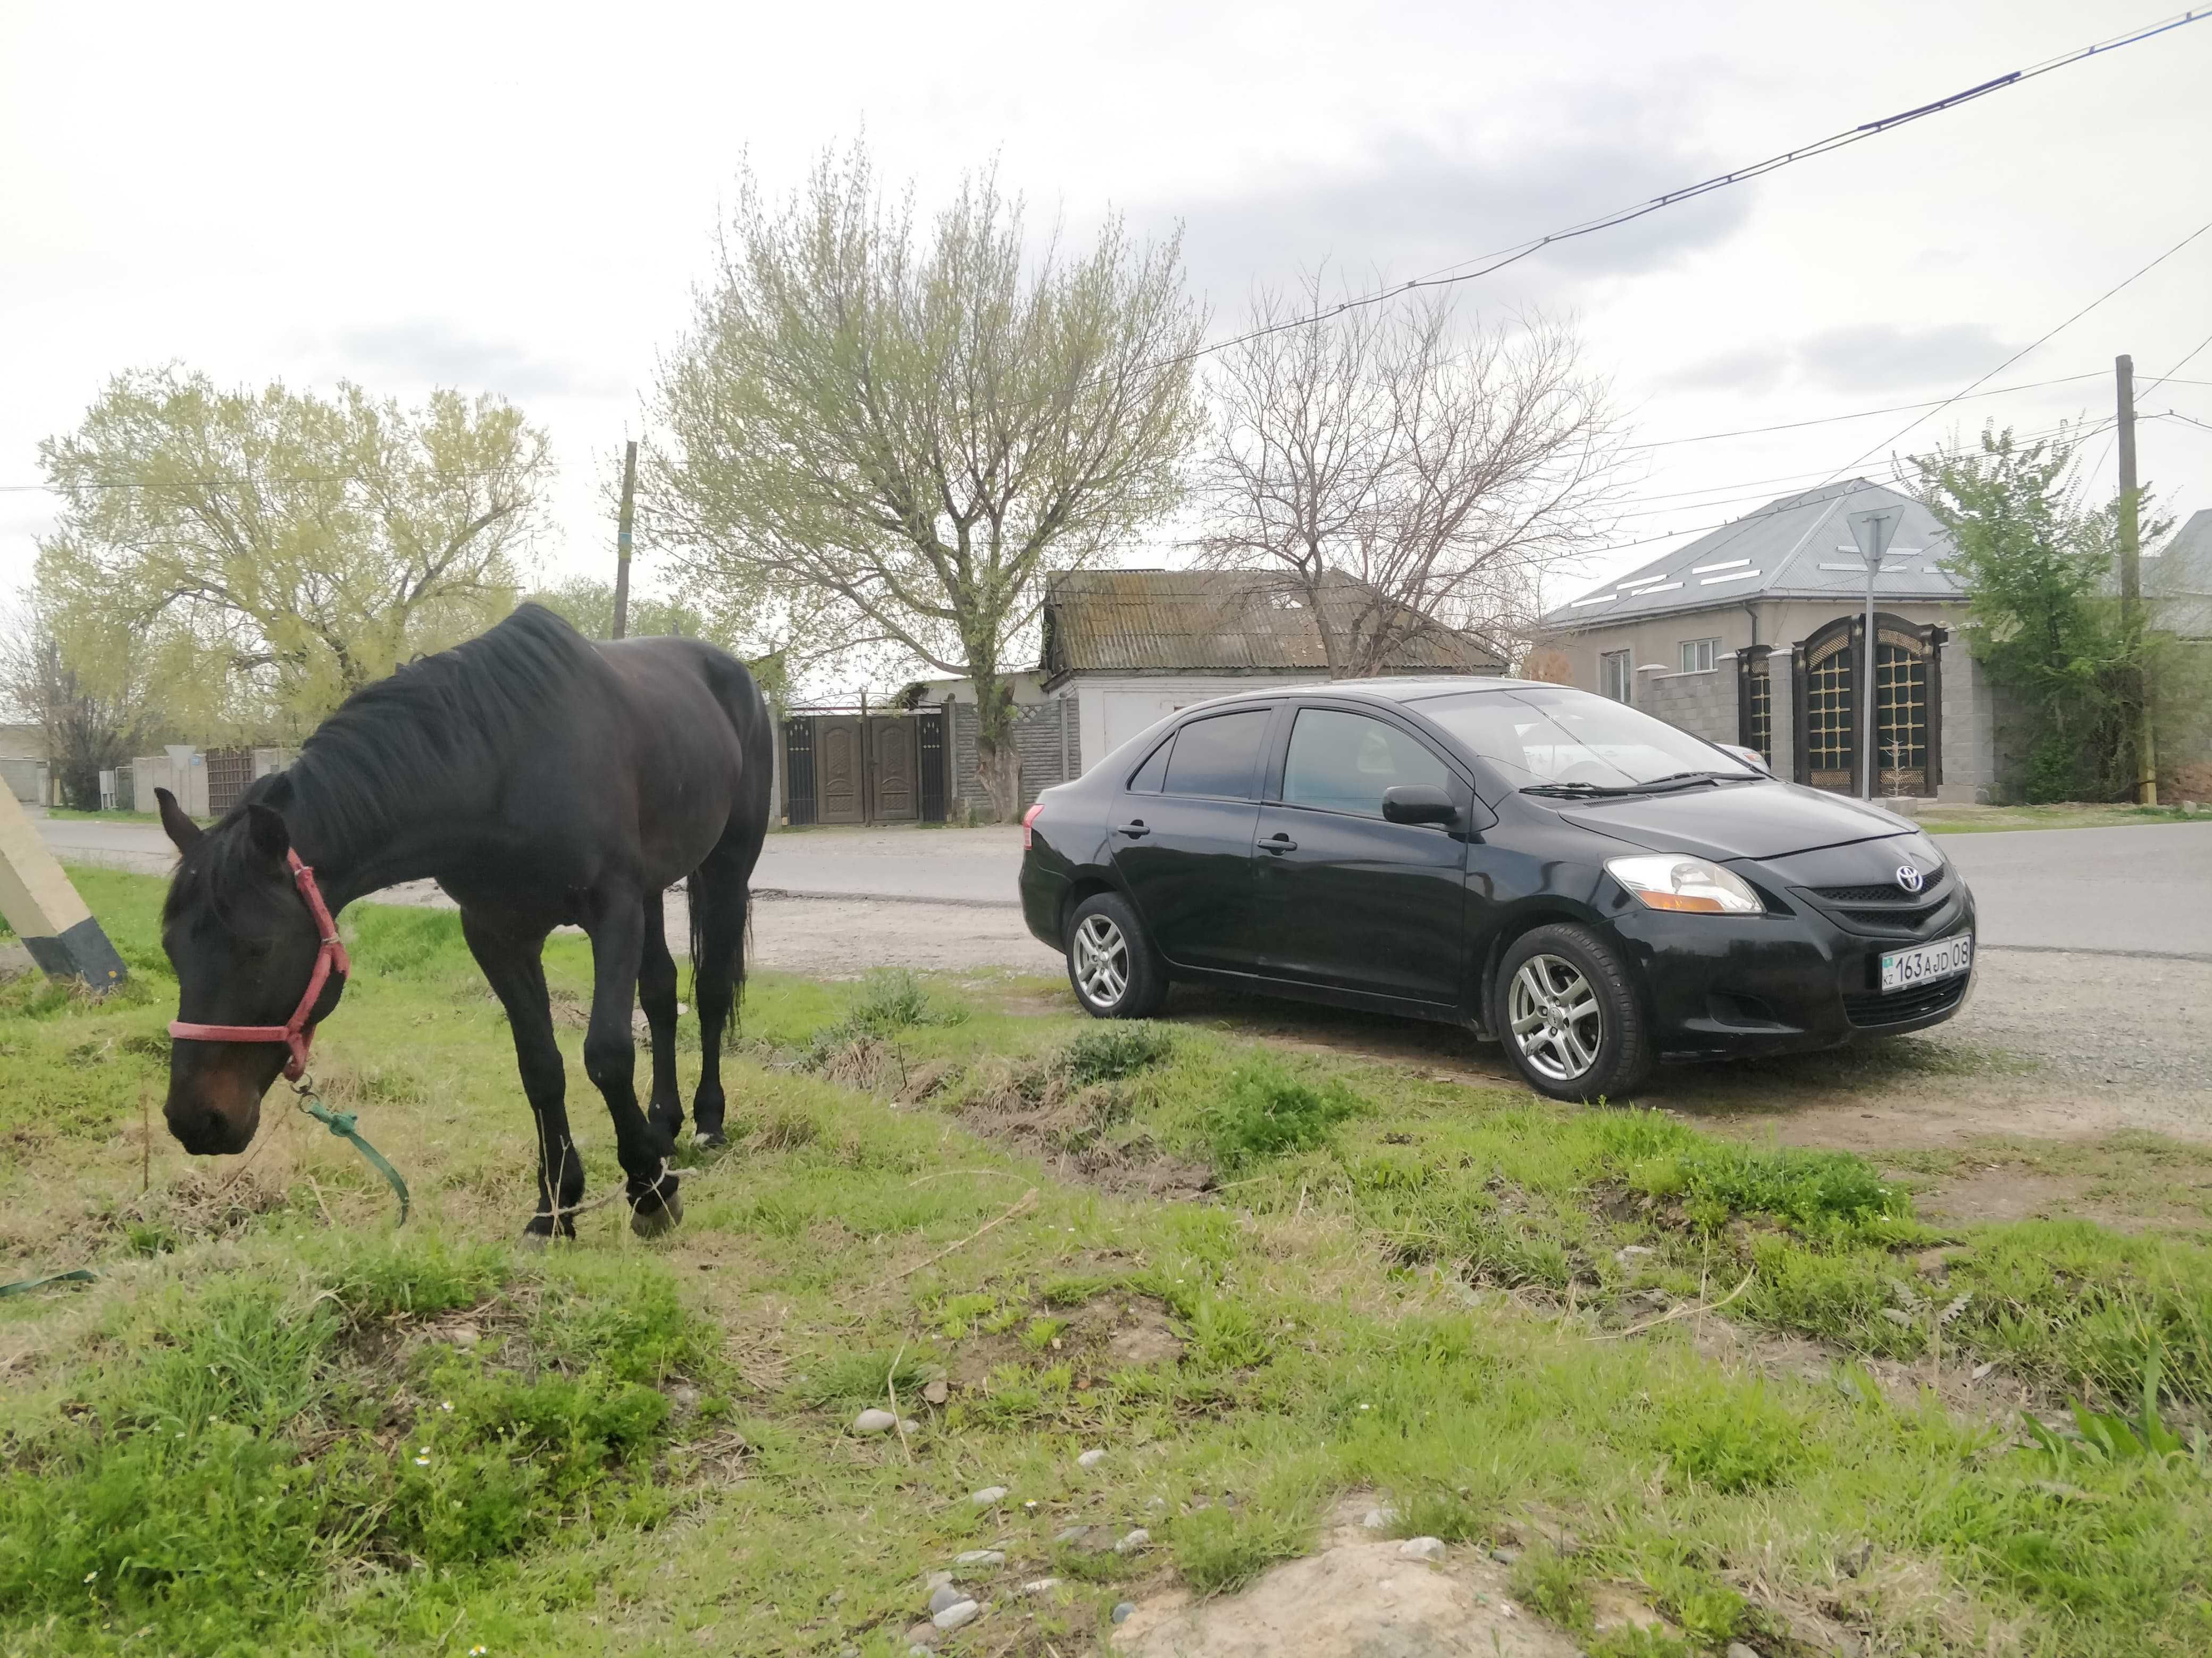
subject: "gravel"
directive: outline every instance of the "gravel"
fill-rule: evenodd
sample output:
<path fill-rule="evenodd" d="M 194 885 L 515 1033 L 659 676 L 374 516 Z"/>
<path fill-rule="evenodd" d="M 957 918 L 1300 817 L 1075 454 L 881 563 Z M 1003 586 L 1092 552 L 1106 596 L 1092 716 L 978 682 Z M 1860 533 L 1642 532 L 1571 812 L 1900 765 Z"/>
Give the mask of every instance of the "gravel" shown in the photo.
<path fill-rule="evenodd" d="M 1150 1531 L 1143 1527 L 1137 1527 L 1131 1530 L 1113 1546 L 1115 1553 L 1126 1555 L 1139 1552 L 1150 1546 L 1152 1540 Z"/>
<path fill-rule="evenodd" d="M 1103 1448 L 1092 1448 L 1081 1453 L 1076 1460 L 1079 1467 L 1086 1470 L 1096 1468 L 1106 1460 L 1107 1453 Z"/>
<path fill-rule="evenodd" d="M 853 1423 L 853 1430 L 857 1434 L 873 1435 L 887 1432 L 896 1425 L 896 1418 L 890 1412 L 878 1408 L 871 1408 L 860 1412 Z"/>
<path fill-rule="evenodd" d="M 961 1591 L 948 1585 L 937 1588 L 931 1594 L 928 1604 L 928 1610 L 933 1618 L 952 1606 L 965 1602 L 972 1603 L 971 1598 Z"/>
<path fill-rule="evenodd" d="M 1003 1486 L 991 1486 L 971 1492 L 970 1500 L 976 1507 L 989 1507 L 1004 1501 L 1009 1494 L 1009 1489 Z"/>
<path fill-rule="evenodd" d="M 1006 1563 L 1006 1556 L 1002 1550 L 975 1550 L 963 1552 L 955 1557 L 955 1567 L 1000 1567 Z"/>
<path fill-rule="evenodd" d="M 1442 1561 L 1446 1553 L 1446 1545 L 1439 1539 L 1431 1535 L 1408 1540 L 1401 1545 L 1398 1552 L 1401 1558 L 1433 1562 Z"/>
<path fill-rule="evenodd" d="M 975 1600 L 963 1598 L 933 1612 L 932 1621 L 937 1629 L 949 1631 L 963 1626 L 980 1615 L 981 1608 Z"/>
<path fill-rule="evenodd" d="M 1136 1609 L 1133 1602 L 1124 1601 L 1116 1604 L 1112 1609 L 1111 1617 L 1112 1623 L 1117 1625 L 1124 1622 Z"/>

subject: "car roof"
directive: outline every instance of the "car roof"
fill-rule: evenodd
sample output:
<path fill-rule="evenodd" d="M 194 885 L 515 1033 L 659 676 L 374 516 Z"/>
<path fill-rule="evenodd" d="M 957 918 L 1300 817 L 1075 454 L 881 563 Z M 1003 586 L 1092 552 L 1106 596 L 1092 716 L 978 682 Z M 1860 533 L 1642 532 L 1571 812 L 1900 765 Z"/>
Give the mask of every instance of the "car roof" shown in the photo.
<path fill-rule="evenodd" d="M 1549 682 L 1486 676 L 1410 676 L 1346 680 L 1322 680 L 1293 685 L 1271 685 L 1248 692 L 1228 694 L 1185 707 L 1179 714 L 1219 705 L 1316 695 L 1403 703 L 1449 695 L 1497 690 L 1540 689 L 1551 690 L 1574 689 Z"/>

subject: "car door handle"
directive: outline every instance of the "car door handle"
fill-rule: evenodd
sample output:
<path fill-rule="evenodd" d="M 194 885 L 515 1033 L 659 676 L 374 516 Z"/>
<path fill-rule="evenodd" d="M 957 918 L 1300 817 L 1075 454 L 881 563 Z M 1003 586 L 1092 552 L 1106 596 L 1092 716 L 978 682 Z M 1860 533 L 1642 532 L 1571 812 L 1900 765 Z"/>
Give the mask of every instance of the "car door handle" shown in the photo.
<path fill-rule="evenodd" d="M 1279 853 L 1296 850 L 1298 844 L 1286 835 L 1279 834 L 1260 842 L 1261 850 Z"/>
<path fill-rule="evenodd" d="M 1142 820 L 1134 820 L 1117 827 L 1115 832 L 1123 835 L 1133 840 L 1142 838 L 1151 832 Z"/>

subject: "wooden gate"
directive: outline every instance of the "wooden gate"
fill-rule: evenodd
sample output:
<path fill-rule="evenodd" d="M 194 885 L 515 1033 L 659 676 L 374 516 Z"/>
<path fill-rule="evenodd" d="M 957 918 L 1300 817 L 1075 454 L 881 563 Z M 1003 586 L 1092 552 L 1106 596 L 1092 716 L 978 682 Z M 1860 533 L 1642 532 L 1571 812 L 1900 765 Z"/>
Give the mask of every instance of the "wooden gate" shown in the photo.
<path fill-rule="evenodd" d="M 870 774 L 869 819 L 880 822 L 915 821 L 918 816 L 916 731 L 912 718 L 904 716 L 872 716 L 866 720 Z"/>

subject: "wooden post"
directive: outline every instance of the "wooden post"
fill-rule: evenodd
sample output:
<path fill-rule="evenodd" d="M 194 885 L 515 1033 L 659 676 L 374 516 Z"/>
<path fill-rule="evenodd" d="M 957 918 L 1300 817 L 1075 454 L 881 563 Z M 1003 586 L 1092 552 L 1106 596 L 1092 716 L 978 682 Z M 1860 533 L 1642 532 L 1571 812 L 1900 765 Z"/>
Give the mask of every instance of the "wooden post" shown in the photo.
<path fill-rule="evenodd" d="M 614 593 L 611 638 L 620 640 L 626 636 L 630 565 L 632 556 L 634 498 L 637 445 L 635 441 L 627 442 L 618 518 L 617 567 Z"/>
<path fill-rule="evenodd" d="M 2120 597 L 2124 638 L 2134 659 L 2128 671 L 2130 696 L 2132 701 L 2136 756 L 2136 799 L 2140 805 L 2157 805 L 2154 732 L 2148 683 L 2142 659 L 2144 628 L 2141 586 L 2138 481 L 2131 356 L 2124 354 L 2116 358 L 2119 487 L 2118 550 Z"/>

